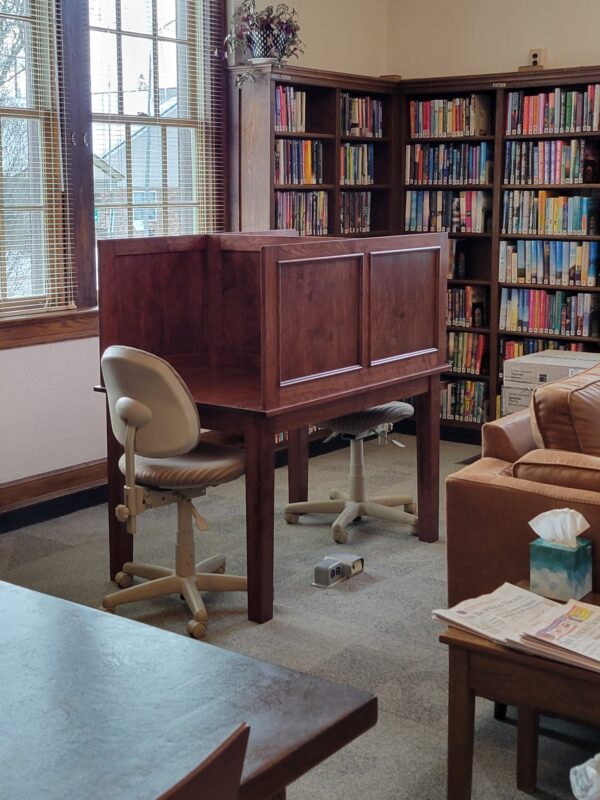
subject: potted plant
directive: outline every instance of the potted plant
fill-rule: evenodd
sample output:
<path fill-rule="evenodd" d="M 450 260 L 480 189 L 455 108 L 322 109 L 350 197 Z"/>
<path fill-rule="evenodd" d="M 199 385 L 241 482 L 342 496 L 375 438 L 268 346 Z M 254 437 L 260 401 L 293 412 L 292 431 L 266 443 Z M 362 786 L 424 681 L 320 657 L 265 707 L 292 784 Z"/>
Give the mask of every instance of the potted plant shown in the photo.
<path fill-rule="evenodd" d="M 303 52 L 303 44 L 299 37 L 299 25 L 297 11 L 284 3 L 267 6 L 259 12 L 256 8 L 255 0 L 244 0 L 235 10 L 230 21 L 229 31 L 224 41 L 227 54 L 232 55 L 237 49 L 252 63 L 258 61 L 264 62 L 265 60 L 281 62 L 292 56 L 297 56 Z"/>

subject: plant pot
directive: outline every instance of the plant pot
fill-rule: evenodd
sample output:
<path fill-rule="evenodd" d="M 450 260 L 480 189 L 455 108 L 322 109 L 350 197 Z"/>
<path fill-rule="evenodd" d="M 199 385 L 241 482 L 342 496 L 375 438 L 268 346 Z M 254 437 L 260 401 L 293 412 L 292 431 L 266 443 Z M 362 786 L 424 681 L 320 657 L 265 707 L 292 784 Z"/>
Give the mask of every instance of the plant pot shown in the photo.
<path fill-rule="evenodd" d="M 277 54 L 278 58 L 280 61 L 284 59 L 286 55 L 286 50 L 288 43 L 289 39 L 289 35 L 283 31 L 277 31 L 272 34 L 273 47 Z"/>
<path fill-rule="evenodd" d="M 247 43 L 249 54 L 252 59 L 258 59 L 268 58 L 273 56 L 272 50 L 271 31 L 259 30 L 257 31 L 252 31 L 247 34 Z"/>

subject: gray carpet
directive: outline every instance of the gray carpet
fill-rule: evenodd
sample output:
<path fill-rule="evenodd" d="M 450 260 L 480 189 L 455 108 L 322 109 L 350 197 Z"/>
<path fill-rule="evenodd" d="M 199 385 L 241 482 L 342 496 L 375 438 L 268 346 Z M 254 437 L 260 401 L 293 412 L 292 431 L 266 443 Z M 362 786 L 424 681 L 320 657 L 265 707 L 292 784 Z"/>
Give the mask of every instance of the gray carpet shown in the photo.
<path fill-rule="evenodd" d="M 425 544 L 390 523 L 365 521 L 352 529 L 348 549 L 365 557 L 366 573 L 327 591 L 311 587 L 312 567 L 322 556 L 335 550 L 326 517 L 304 518 L 298 526 L 287 526 L 280 512 L 276 514 L 275 617 L 262 627 L 246 621 L 244 596 L 236 594 L 207 597 L 210 643 L 369 690 L 380 698 L 378 726 L 288 788 L 288 800 L 441 800 L 445 794 L 447 652 L 436 640 L 442 627 L 430 619 L 430 609 L 446 604 L 445 543 Z M 105 505 L 0 536 L 0 578 L 95 607 L 109 589 Z M 515 787 L 515 726 L 494 721 L 490 702 L 478 701 L 473 798 L 507 800 L 521 796 Z M 201 536 L 199 554 L 227 553 L 229 572 L 245 571 L 243 479 L 211 490 L 198 506 L 211 524 L 211 530 Z M 569 798 L 568 768 L 589 758 L 589 748 L 600 749 L 585 731 L 570 729 L 568 733 L 587 736 L 582 746 L 545 736 L 541 737 L 538 798 Z M 406 436 L 407 449 L 366 444 L 369 484 L 383 493 L 389 490 L 415 490 L 415 442 Z M 174 507 L 148 512 L 141 520 L 135 555 L 141 560 L 170 564 L 173 556 Z M 126 607 L 119 613 L 184 635 L 189 613 L 178 598 Z M 348 450 L 342 450 L 312 459 L 310 469 L 310 496 L 324 496 L 329 488 L 345 488 Z M 460 468 L 458 464 L 478 454 L 472 445 L 442 444 L 442 477 Z M 281 509 L 286 499 L 286 469 L 276 471 L 276 509 Z M 548 722 L 563 733 L 565 725 Z"/>

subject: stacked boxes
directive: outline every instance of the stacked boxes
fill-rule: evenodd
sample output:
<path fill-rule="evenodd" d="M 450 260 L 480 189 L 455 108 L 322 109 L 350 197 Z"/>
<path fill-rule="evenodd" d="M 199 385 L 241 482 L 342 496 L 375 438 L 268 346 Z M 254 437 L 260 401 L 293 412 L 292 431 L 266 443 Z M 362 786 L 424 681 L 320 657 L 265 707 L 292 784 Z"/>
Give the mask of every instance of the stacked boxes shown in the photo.
<path fill-rule="evenodd" d="M 502 388 L 502 412 L 503 416 L 529 407 L 532 390 L 543 384 L 567 378 L 600 363 L 600 354 L 554 350 L 548 350 L 511 359 L 504 363 L 504 380 Z"/>

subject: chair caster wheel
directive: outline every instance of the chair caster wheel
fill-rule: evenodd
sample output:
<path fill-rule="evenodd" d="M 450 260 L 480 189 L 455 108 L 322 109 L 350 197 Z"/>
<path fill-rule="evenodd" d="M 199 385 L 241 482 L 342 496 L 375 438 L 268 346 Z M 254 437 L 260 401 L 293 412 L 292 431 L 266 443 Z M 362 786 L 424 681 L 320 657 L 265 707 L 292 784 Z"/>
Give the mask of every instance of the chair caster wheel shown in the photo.
<path fill-rule="evenodd" d="M 416 503 L 412 502 L 405 505 L 404 509 L 407 513 L 415 515 L 417 514 L 417 508 Z"/>
<path fill-rule="evenodd" d="M 299 514 L 295 513 L 285 513 L 285 519 L 288 524 L 297 524 L 299 519 Z"/>
<path fill-rule="evenodd" d="M 114 580 L 118 587 L 122 589 L 130 587 L 133 585 L 133 578 L 130 574 L 120 571 L 115 576 Z"/>
<path fill-rule="evenodd" d="M 344 528 L 339 530 L 332 530 L 333 538 L 336 543 L 341 544 L 346 544 L 348 539 L 348 533 Z"/>
<path fill-rule="evenodd" d="M 332 500 L 337 500 L 342 499 L 342 494 L 340 491 L 336 490 L 331 490 L 329 493 L 329 499 Z"/>
<path fill-rule="evenodd" d="M 207 624 L 204 622 L 200 622 L 194 619 L 188 622 L 187 626 L 187 630 L 188 634 L 194 638 L 199 639 L 204 638 L 207 627 Z"/>

